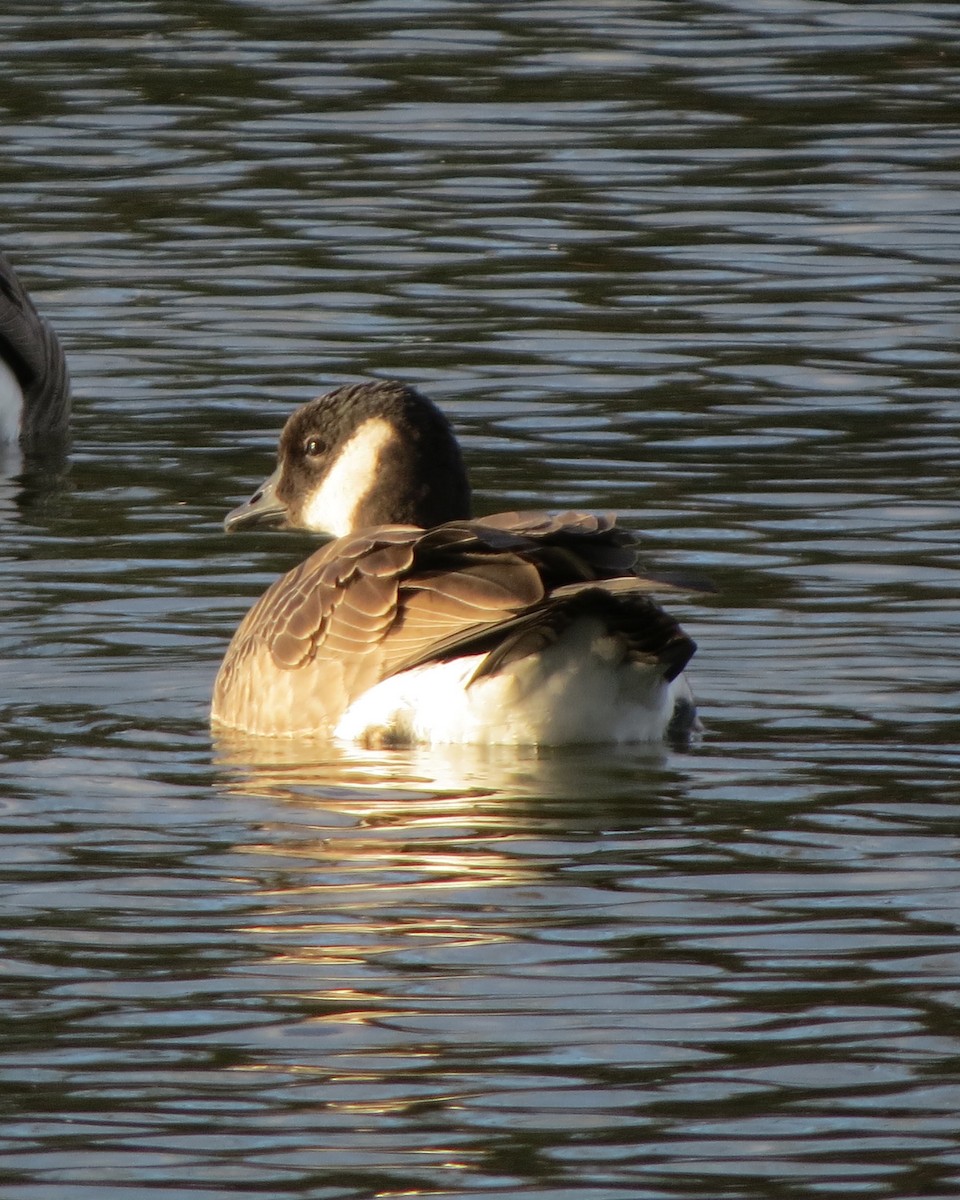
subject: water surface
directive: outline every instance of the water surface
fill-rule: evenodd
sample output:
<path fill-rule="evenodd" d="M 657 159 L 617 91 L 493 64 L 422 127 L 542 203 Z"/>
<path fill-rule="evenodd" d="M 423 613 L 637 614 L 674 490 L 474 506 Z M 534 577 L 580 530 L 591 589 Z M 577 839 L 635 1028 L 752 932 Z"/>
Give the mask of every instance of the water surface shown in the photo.
<path fill-rule="evenodd" d="M 8 457 L 0 475 L 0 692 L 4 1037 L 0 1046 L 0 1195 L 18 1200 L 245 1195 L 333 1200 L 402 1195 L 618 1198 L 952 1198 L 960 1186 L 958 615 L 958 315 L 960 33 L 951 5 L 747 4 L 180 3 L 88 0 L 69 5 L 7 4 L 1 17 L 0 239 L 63 337 L 75 384 L 75 441 L 69 463 L 27 475 Z M 707 730 L 694 749 L 355 752 L 211 742 L 206 715 L 212 679 L 232 629 L 257 594 L 308 550 L 302 536 L 223 535 L 221 518 L 263 478 L 287 411 L 324 387 L 369 376 L 408 378 L 442 403 L 464 442 L 480 512 L 526 505 L 615 509 L 644 536 L 648 562 L 709 573 L 718 591 L 670 602 L 700 646 L 691 674 Z"/>

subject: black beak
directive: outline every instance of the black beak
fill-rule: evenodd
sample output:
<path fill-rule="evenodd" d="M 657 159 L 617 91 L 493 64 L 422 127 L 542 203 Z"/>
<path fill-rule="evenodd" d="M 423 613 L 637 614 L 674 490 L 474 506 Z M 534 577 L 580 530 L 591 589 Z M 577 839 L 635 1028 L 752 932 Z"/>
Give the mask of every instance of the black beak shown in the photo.
<path fill-rule="evenodd" d="M 287 510 L 276 494 L 276 488 L 279 481 L 280 471 L 279 466 L 248 501 L 229 512 L 224 521 L 224 528 L 228 533 L 243 529 L 260 527 L 283 528 L 287 523 Z"/>

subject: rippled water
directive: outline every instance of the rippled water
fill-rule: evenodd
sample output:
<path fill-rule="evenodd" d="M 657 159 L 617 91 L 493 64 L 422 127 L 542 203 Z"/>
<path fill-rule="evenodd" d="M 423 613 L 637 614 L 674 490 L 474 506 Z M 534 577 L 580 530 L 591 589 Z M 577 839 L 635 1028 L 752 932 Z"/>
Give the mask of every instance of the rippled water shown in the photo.
<path fill-rule="evenodd" d="M 802 3 L 499 4 L 87 1 L 39 6 L 21 0 L 0 13 L 0 239 L 64 338 L 75 384 L 75 446 L 65 469 L 25 477 L 10 458 L 0 479 L 0 806 L 3 937 L 0 1072 L 0 1196 L 33 1200 L 150 1196 L 660 1198 L 954 1197 L 960 1190 L 960 897 L 959 612 L 960 32 L 954 5 Z M 709 572 L 718 592 L 672 604 L 701 646 L 692 673 L 708 732 L 694 750 L 332 752 L 211 744 L 205 715 L 214 671 L 236 621 L 269 580 L 306 553 L 302 537 L 222 534 L 221 517 L 264 476 L 285 413 L 324 386 L 373 374 L 414 380 L 445 405 L 466 447 L 481 512 L 527 504 L 615 508 L 647 537 L 649 561 Z"/>

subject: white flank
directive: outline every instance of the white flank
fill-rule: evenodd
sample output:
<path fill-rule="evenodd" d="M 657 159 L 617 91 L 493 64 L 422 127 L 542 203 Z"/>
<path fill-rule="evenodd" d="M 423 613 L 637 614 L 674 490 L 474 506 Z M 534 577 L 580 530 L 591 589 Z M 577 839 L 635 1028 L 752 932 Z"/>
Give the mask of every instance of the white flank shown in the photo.
<path fill-rule="evenodd" d="M 320 485 L 305 507 L 303 515 L 307 528 L 343 537 L 353 529 L 353 516 L 364 499 L 377 483 L 379 473 L 378 468 L 382 450 L 395 435 L 392 426 L 383 418 L 371 418 L 363 423 L 344 445 Z"/>
<path fill-rule="evenodd" d="M 684 676 L 666 684 L 657 667 L 622 663 L 618 645 L 595 619 L 585 618 L 575 623 L 559 641 L 543 652 L 517 661 L 499 673 L 468 683 L 484 654 L 428 665 L 386 679 L 357 699 L 338 722 L 334 736 L 345 741 L 389 740 L 397 743 L 546 745 L 656 741 L 662 739 L 678 699 L 690 696 Z"/>
<path fill-rule="evenodd" d="M 23 392 L 17 379 L 6 363 L 0 360 L 0 444 L 7 442 L 14 442 L 18 439 L 21 426 L 23 403 Z"/>

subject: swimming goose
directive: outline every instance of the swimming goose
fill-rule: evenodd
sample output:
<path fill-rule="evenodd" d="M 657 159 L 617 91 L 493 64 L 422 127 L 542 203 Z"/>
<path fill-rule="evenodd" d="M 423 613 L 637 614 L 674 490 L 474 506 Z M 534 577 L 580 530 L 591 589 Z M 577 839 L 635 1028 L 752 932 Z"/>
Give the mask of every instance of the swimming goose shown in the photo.
<path fill-rule="evenodd" d="M 24 450 L 31 453 L 62 449 L 67 436 L 70 407 L 69 378 L 64 354 L 53 328 L 41 317 L 7 257 L 0 252 L 0 443 L 19 441 Z"/>
<path fill-rule="evenodd" d="M 550 744 L 647 741 L 690 732 L 697 718 L 683 671 L 696 645 L 649 596 L 655 585 L 635 574 L 636 543 L 608 514 L 523 512 L 471 519 L 469 487 L 457 442 L 444 416 L 426 396 L 396 381 L 343 386 L 293 412 L 280 437 L 277 469 L 252 498 L 225 518 L 228 531 L 261 524 L 316 530 L 336 537 L 271 586 L 247 614 L 233 637 L 216 679 L 211 715 L 214 726 L 262 736 L 325 737 L 377 746 L 429 743 Z"/>

